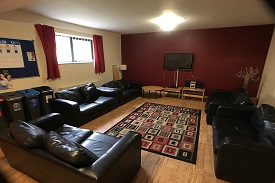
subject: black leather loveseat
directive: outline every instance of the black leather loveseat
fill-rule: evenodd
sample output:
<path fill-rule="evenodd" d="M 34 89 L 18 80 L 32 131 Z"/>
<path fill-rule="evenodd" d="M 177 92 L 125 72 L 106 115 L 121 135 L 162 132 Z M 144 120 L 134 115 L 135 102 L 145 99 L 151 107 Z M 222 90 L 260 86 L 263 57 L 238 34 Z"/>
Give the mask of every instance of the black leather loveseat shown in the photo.
<path fill-rule="evenodd" d="M 67 90 L 63 90 L 55 93 L 55 98 L 49 100 L 50 107 L 52 112 L 59 113 L 61 114 L 64 120 L 64 123 L 74 126 L 78 127 L 106 113 L 118 107 L 119 105 L 119 93 L 118 89 L 109 88 L 103 87 L 96 87 L 93 83 L 89 83 L 79 87 L 74 87 Z"/>
<path fill-rule="evenodd" d="M 61 123 L 61 114 L 53 113 L 31 121 L 27 123 L 20 121 L 15 121 L 9 126 L 9 130 L 1 131 L 0 136 L 0 146 L 9 164 L 14 168 L 33 178 L 39 182 L 62 183 L 107 183 L 114 182 L 127 183 L 131 181 L 140 167 L 141 163 L 141 135 L 134 132 L 126 133 L 121 139 L 98 133 L 85 129 L 81 129 Z"/>
<path fill-rule="evenodd" d="M 104 87 L 116 88 L 119 89 L 119 94 L 120 98 L 119 102 L 121 106 L 122 105 L 142 95 L 142 84 L 141 82 L 133 81 L 128 81 L 124 79 L 122 79 L 118 80 L 110 81 L 102 85 Z"/>
<path fill-rule="evenodd" d="M 243 88 L 241 88 L 239 89 L 234 91 L 224 90 L 214 90 L 209 96 L 206 102 L 205 107 L 205 112 L 207 115 L 206 121 L 210 126 L 212 123 L 213 117 L 215 116 L 218 106 L 223 105 L 229 104 L 240 105 L 253 105 L 253 103 L 251 99 L 251 96 L 249 92 Z"/>
<path fill-rule="evenodd" d="M 232 106 L 221 106 L 218 108 L 216 116 L 214 117 L 212 126 L 213 130 L 213 135 L 214 159 L 215 165 L 214 163 L 216 177 L 231 182 L 268 183 L 275 182 L 275 176 L 274 172 L 275 168 L 275 108 L 266 104 L 262 104 L 259 108 L 248 106 L 230 107 Z"/>

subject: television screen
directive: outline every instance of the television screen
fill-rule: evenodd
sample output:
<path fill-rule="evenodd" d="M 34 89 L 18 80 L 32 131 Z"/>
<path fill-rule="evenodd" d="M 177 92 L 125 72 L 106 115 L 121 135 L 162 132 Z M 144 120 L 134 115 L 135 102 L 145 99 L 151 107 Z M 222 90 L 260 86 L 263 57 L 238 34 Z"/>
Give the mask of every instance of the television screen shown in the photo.
<path fill-rule="evenodd" d="M 164 68 L 169 69 L 173 69 L 188 70 L 192 70 L 194 55 L 193 53 L 165 53 L 164 56 Z"/>

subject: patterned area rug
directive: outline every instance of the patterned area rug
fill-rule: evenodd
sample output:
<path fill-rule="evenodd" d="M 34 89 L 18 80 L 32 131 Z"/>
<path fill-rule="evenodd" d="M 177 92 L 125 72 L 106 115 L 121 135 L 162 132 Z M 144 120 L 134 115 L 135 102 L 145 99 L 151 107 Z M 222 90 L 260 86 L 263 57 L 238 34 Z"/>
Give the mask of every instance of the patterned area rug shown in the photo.
<path fill-rule="evenodd" d="M 142 135 L 142 149 L 184 161 L 195 164 L 196 162 L 199 133 L 200 120 L 201 110 L 175 106 L 159 104 L 146 102 L 126 117 L 104 133 L 109 135 L 117 137 L 121 137 L 129 131 L 136 131 Z"/>

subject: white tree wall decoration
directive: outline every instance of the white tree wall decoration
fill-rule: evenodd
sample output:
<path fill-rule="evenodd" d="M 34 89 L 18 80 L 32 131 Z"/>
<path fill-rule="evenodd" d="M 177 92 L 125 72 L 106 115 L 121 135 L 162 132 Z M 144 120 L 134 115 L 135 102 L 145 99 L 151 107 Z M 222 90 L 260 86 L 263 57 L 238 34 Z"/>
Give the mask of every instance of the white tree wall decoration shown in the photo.
<path fill-rule="evenodd" d="M 259 74 L 259 70 L 258 67 L 254 69 L 251 67 L 244 67 L 246 68 L 242 68 L 236 75 L 237 77 L 242 78 L 244 79 L 243 88 L 247 89 L 249 81 L 250 80 L 256 81 L 260 79 L 261 78 L 256 76 Z"/>

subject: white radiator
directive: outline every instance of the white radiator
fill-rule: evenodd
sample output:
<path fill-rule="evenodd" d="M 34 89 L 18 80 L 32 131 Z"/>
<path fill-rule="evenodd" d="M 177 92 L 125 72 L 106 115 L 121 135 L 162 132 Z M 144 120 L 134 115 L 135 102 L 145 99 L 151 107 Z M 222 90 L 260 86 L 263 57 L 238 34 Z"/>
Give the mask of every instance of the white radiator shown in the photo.
<path fill-rule="evenodd" d="M 64 90 L 75 87 L 82 86 L 88 83 L 82 83 L 83 84 L 79 84 L 67 86 L 63 86 L 59 88 L 58 87 L 58 91 Z M 97 80 L 93 81 L 90 81 L 93 83 L 94 83 L 95 86 L 99 86 L 100 84 L 101 83 Z M 89 81 L 88 84 L 89 83 L 90 83 Z"/>

